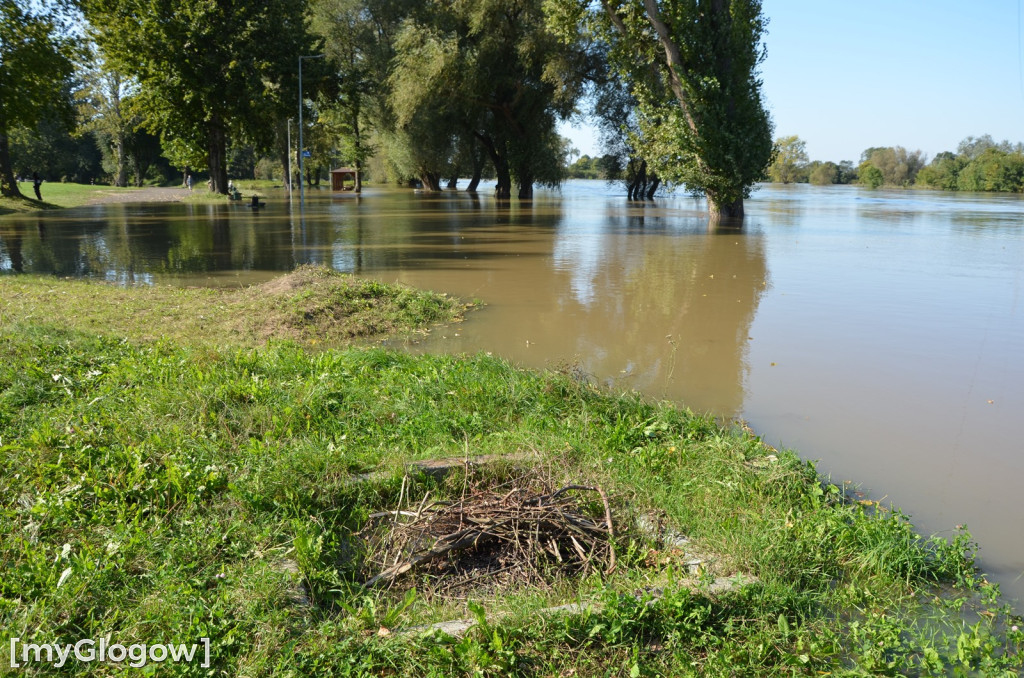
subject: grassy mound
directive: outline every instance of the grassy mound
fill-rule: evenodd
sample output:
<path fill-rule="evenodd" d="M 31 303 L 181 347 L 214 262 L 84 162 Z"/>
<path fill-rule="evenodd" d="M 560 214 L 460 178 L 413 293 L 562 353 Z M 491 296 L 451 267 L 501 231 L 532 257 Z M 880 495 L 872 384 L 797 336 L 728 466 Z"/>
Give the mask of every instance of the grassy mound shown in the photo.
<path fill-rule="evenodd" d="M 102 283 L 35 276 L 0 276 L 0 323 L 27 322 L 100 333 L 142 341 L 164 339 L 189 343 L 257 345 L 276 338 L 331 345 L 422 329 L 432 324 L 459 319 L 466 306 L 444 295 L 352 277 L 320 266 L 306 266 L 265 284 L 244 289 L 187 289 L 159 286 L 127 288 Z"/>
<path fill-rule="evenodd" d="M 457 675 L 1017 675 L 1022 666 L 1020 621 L 997 604 L 997 589 L 974 571 L 969 536 L 922 539 L 899 513 L 846 500 L 843 489 L 821 482 L 812 466 L 753 437 L 675 407 L 602 391 L 571 375 L 523 371 L 493 357 L 413 357 L 373 348 L 309 353 L 292 343 L 245 350 L 131 342 L 44 325 L 0 329 L 0 562 L 0 625 L 13 637 L 36 643 L 107 637 L 111 643 L 191 643 L 210 638 L 212 672 L 218 675 Z M 471 495 L 481 478 L 456 471 L 443 478 L 408 470 L 413 459 L 480 456 L 507 461 L 488 468 L 495 496 L 505 497 L 500 478 L 516 479 L 512 468 L 529 468 L 552 489 L 574 485 L 602 488 L 614 519 L 615 566 L 560 571 L 555 557 L 530 561 L 546 575 L 521 583 L 450 594 L 425 572 L 412 571 L 402 591 L 362 586 L 383 563 L 365 532 L 385 512 L 424 514 L 432 501 L 451 506 Z M 261 300 L 281 294 L 283 319 L 328 314 L 294 297 L 309 281 L 288 289 L 247 291 Z M 67 674 L 114 675 L 125 665 L 69 662 L 61 669 Z M 159 675 L 209 675 L 197 662 L 160 664 Z M 450 635 L 429 625 L 461 617 L 470 619 L 465 635 Z M 578 511 L 597 526 L 606 512 L 598 499 Z M 569 603 L 558 615 L 540 612 Z"/>

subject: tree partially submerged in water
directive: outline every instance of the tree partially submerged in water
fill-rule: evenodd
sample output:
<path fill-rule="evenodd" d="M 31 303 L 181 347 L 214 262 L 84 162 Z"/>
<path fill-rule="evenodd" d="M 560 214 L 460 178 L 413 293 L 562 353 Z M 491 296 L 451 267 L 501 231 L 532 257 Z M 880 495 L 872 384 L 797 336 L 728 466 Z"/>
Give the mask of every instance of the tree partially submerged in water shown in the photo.
<path fill-rule="evenodd" d="M 497 177 L 496 196 L 510 198 L 513 180 L 519 185 L 518 197 L 530 199 L 535 183 L 554 185 L 561 179 L 562 146 L 556 131 L 556 121 L 570 117 L 582 93 L 595 57 L 582 42 L 561 41 L 547 29 L 541 0 L 468 0 L 459 3 L 427 2 L 407 20 L 399 37 L 389 85 L 396 124 L 395 133 L 407 138 L 411 158 L 425 186 L 436 189 L 448 159 L 463 155 L 476 167 L 476 155 L 464 145 L 468 139 L 485 152 Z"/>
<path fill-rule="evenodd" d="M 636 97 L 639 129 L 634 145 L 653 171 L 662 179 L 706 194 L 712 217 L 743 217 L 743 201 L 772 158 L 772 125 L 763 104 L 758 68 L 766 55 L 761 41 L 766 24 L 759 0 L 601 0 L 599 7 L 583 0 L 548 0 L 547 7 L 554 23 L 565 36 L 583 26 L 606 39 L 610 45 L 609 56 L 614 70 L 629 82 L 632 95 Z"/>

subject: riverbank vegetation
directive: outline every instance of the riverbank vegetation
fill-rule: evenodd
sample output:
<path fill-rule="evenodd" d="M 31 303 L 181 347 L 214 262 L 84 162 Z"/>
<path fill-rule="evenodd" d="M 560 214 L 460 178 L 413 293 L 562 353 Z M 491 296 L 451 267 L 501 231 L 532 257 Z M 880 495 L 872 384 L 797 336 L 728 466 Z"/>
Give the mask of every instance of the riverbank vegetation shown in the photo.
<path fill-rule="evenodd" d="M 224 9 L 179 2 L 157 7 L 147 0 L 91 0 L 42 6 L 17 0 L 3 26 L 0 80 L 10 69 L 14 95 L 3 100 L 28 102 L 20 109 L 0 112 L 13 129 L 0 131 L 0 175 L 38 172 L 47 181 L 171 184 L 186 173 L 223 195 L 231 179 L 277 179 L 293 156 L 306 158 L 304 182 L 318 183 L 328 167 L 355 167 L 357 193 L 364 173 L 377 182 L 415 183 L 433 192 L 466 176 L 472 192 L 487 173 L 496 179 L 496 197 L 530 199 L 535 185 L 556 185 L 565 177 L 572 146 L 557 134 L 557 124 L 578 116 L 589 103 L 607 135 L 607 150 L 633 195 L 652 193 L 668 182 L 708 195 L 711 214 L 741 216 L 742 199 L 760 177 L 771 153 L 771 123 L 762 101 L 758 71 L 764 56 L 762 39 L 765 22 L 759 1 L 714 3 L 698 12 L 690 1 L 631 2 L 589 7 L 572 0 L 523 0 L 510 9 L 505 1 L 477 0 L 465 3 L 359 0 L 242 3 Z M 302 154 L 291 145 L 295 101 L 300 104 Z M 13 178 L 0 186 L 3 195 L 18 196 Z M 34 28 L 27 38 L 13 29 L 19 22 Z M 689 12 L 698 19 L 676 23 L 670 17 Z M 88 45 L 74 27 L 88 25 Z M 650 67 L 636 68 L 637 52 Z"/>
<path fill-rule="evenodd" d="M 858 183 L 870 187 L 926 188 L 951 191 L 999 192 L 1024 193 L 1024 143 L 996 142 L 989 134 L 978 137 L 968 137 L 961 141 L 956 150 L 939 153 L 930 161 L 919 151 L 909 151 L 902 146 L 868 148 L 861 155 L 859 164 L 855 167 L 852 161 L 830 162 L 810 161 L 806 152 L 806 144 L 797 136 L 781 137 L 775 141 L 776 154 L 767 172 L 769 180 L 779 183 L 807 183 L 822 185 Z"/>
<path fill-rule="evenodd" d="M 1023 665 L 1021 624 L 973 565 L 974 546 L 965 530 L 922 539 L 900 513 L 827 481 L 792 453 L 772 449 L 743 427 L 728 427 L 675 406 L 597 388 L 576 369 L 539 373 L 490 357 L 411 356 L 377 348 L 320 351 L 307 334 L 285 342 L 217 328 L 218 318 L 237 313 L 218 292 L 133 288 L 4 277 L 0 326 L 0 499 L 0 625 L 25 643 L 64 642 L 107 636 L 111 643 L 188 643 L 210 638 L 212 670 L 228 675 L 866 675 L 1016 675 Z M 316 285 L 354 281 L 309 269 L 254 289 L 252 314 L 266 307 L 311 327 L 337 294 Z M 122 668 L 69 661 L 68 674 L 114 675 Z M 197 664 L 162 664 L 160 675 L 206 675 Z M 374 286 L 370 297 L 387 304 L 388 292 Z M 431 539 L 407 539 L 419 527 Z"/>

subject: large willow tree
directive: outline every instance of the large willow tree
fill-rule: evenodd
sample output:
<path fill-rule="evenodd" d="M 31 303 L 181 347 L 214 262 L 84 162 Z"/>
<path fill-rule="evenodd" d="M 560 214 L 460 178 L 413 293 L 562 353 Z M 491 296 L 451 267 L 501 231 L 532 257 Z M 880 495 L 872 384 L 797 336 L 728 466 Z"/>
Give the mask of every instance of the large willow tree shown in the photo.
<path fill-rule="evenodd" d="M 759 0 L 600 0 L 600 6 L 579 0 L 548 0 L 546 5 L 553 22 L 566 35 L 577 26 L 586 26 L 609 41 L 613 68 L 627 80 L 638 103 L 639 137 L 633 145 L 662 179 L 705 193 L 712 217 L 743 217 L 743 199 L 749 196 L 751 186 L 761 178 L 772 156 L 772 126 L 762 101 L 758 68 L 765 56 L 762 40 L 766 24 Z"/>
<path fill-rule="evenodd" d="M 572 115 L 576 101 L 582 96 L 593 56 L 581 42 L 562 42 L 547 28 L 541 0 L 468 0 L 456 3 L 428 0 L 401 27 L 389 82 L 391 107 L 395 114 L 396 130 L 406 137 L 419 174 L 433 182 L 443 170 L 443 156 L 474 155 L 468 144 L 483 149 L 497 176 L 496 197 L 509 198 L 515 181 L 520 199 L 532 198 L 534 184 L 553 185 L 561 179 L 562 151 L 555 123 Z"/>
<path fill-rule="evenodd" d="M 181 165 L 207 162 L 213 191 L 227 193 L 227 141 L 249 141 L 259 148 L 268 147 L 273 140 L 274 122 L 288 115 L 296 100 L 297 56 L 309 53 L 304 0 L 82 0 L 82 7 L 94 31 L 95 39 L 112 66 L 139 82 L 138 103 L 147 127 L 159 133 L 166 153 Z"/>

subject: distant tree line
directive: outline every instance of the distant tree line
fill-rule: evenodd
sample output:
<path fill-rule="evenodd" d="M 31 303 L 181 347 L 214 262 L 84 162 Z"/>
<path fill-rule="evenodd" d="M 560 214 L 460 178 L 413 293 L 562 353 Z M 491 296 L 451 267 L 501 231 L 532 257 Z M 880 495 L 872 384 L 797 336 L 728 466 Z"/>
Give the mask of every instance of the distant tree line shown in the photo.
<path fill-rule="evenodd" d="M 917 187 L 953 191 L 1024 192 L 1024 143 L 996 142 L 988 134 L 978 137 L 968 136 L 958 146 L 956 152 L 941 152 L 928 163 L 920 150 L 909 151 L 903 147 L 874 147 L 864 150 L 856 168 L 851 161 L 834 162 L 809 161 L 805 143 L 797 136 L 779 137 L 775 142 L 775 156 L 767 171 L 767 180 L 778 183 L 809 183 L 817 185 L 848 184 L 855 183 L 873 188 L 884 187 Z"/>

